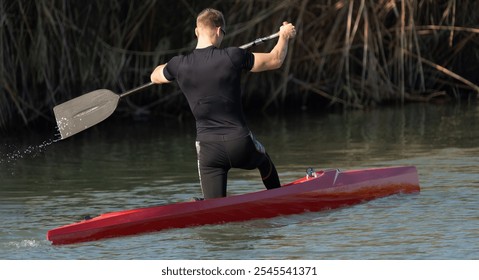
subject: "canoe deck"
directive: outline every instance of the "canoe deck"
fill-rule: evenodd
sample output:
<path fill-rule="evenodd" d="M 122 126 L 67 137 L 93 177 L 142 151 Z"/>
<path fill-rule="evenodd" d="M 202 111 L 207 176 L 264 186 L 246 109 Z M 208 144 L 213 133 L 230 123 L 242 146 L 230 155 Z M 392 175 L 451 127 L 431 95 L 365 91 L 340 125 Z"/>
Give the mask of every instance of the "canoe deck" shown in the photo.
<path fill-rule="evenodd" d="M 151 232 L 174 228 L 181 228 L 211 224 L 242 221 L 286 215 L 333 209 L 352 205 L 395 194 L 403 194 L 416 193 L 420 191 L 419 181 L 416 168 L 412 166 L 402 166 L 398 167 L 375 168 L 345 171 L 333 170 L 320 171 L 285 185 L 281 188 L 200 201 L 182 202 L 165 205 L 107 213 L 90 219 L 67 225 L 48 231 L 47 237 L 54 245 L 75 243 Z"/>

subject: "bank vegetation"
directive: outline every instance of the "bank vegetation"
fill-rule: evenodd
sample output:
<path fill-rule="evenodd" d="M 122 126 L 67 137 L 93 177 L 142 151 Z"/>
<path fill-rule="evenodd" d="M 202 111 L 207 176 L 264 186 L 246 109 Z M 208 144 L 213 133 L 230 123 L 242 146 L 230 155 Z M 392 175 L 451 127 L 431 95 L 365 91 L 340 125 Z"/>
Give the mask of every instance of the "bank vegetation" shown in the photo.
<path fill-rule="evenodd" d="M 289 55 L 281 69 L 270 73 L 245 75 L 245 107 L 265 110 L 314 109 L 329 107 L 362 109 L 389 103 L 473 100 L 477 98 L 479 91 L 479 34 L 478 1 L 437 0 L 355 0 L 305 0 L 205 1 L 113 0 L 103 1 L 7 0 L 0 3 L 0 128 L 7 129 L 20 124 L 27 124 L 41 120 L 53 122 L 52 107 L 87 92 L 100 88 L 106 88 L 119 93 L 148 82 L 151 70 L 158 64 L 166 61 L 174 55 L 191 50 L 195 45 L 194 31 L 196 14 L 202 9 L 209 6 L 223 10 L 227 23 L 224 45 L 239 45 L 277 31 L 283 20 L 291 21 L 298 27 L 298 36 L 290 45 Z M 175 85 L 155 87 L 122 100 L 117 116 L 136 116 L 177 115 L 186 110 L 184 99 Z M 252 51 L 266 51 L 272 47 L 272 43 L 256 47 Z"/>

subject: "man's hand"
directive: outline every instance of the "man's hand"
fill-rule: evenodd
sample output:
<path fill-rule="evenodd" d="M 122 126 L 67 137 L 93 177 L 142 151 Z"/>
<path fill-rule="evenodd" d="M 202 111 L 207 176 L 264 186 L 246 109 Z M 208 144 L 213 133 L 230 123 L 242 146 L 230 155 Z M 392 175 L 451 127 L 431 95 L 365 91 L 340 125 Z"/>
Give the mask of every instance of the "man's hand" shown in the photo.
<path fill-rule="evenodd" d="M 288 40 L 294 38 L 296 35 L 296 30 L 294 25 L 285 21 L 281 27 L 280 28 L 280 37 L 281 37 Z"/>

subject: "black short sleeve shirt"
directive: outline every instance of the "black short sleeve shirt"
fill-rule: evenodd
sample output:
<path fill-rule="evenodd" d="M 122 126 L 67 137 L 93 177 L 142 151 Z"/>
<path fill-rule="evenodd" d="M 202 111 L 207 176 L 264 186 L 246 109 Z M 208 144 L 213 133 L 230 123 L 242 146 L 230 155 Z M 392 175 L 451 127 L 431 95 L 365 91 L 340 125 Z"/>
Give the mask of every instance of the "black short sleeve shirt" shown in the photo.
<path fill-rule="evenodd" d="M 199 139 L 203 135 L 214 135 L 243 134 L 248 132 L 242 108 L 241 95 L 241 72 L 251 70 L 254 63 L 254 56 L 251 52 L 235 47 L 221 49 L 211 46 L 203 49 L 197 49 L 186 55 L 175 56 L 169 61 L 164 69 L 164 76 L 171 81 L 176 80 L 187 99 L 192 112 L 196 119 L 197 134 Z"/>

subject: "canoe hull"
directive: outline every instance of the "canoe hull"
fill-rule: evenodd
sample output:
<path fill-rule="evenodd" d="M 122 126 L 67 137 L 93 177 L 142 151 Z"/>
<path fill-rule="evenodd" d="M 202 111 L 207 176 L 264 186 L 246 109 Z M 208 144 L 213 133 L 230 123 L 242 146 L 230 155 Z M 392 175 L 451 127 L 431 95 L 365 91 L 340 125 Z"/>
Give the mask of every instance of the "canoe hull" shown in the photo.
<path fill-rule="evenodd" d="M 420 191 L 419 182 L 416 168 L 412 166 L 366 169 L 346 171 L 330 170 L 316 172 L 313 178 L 303 178 L 283 186 L 282 188 L 201 201 L 183 202 L 173 204 L 115 212 L 100 215 L 92 219 L 82 221 L 50 230 L 47 234 L 47 239 L 56 245 L 90 241 L 114 237 L 125 236 L 174 228 L 181 228 L 211 224 L 242 221 L 286 215 L 325 210 L 348 206 L 378 198 L 401 193 L 416 193 Z"/>

